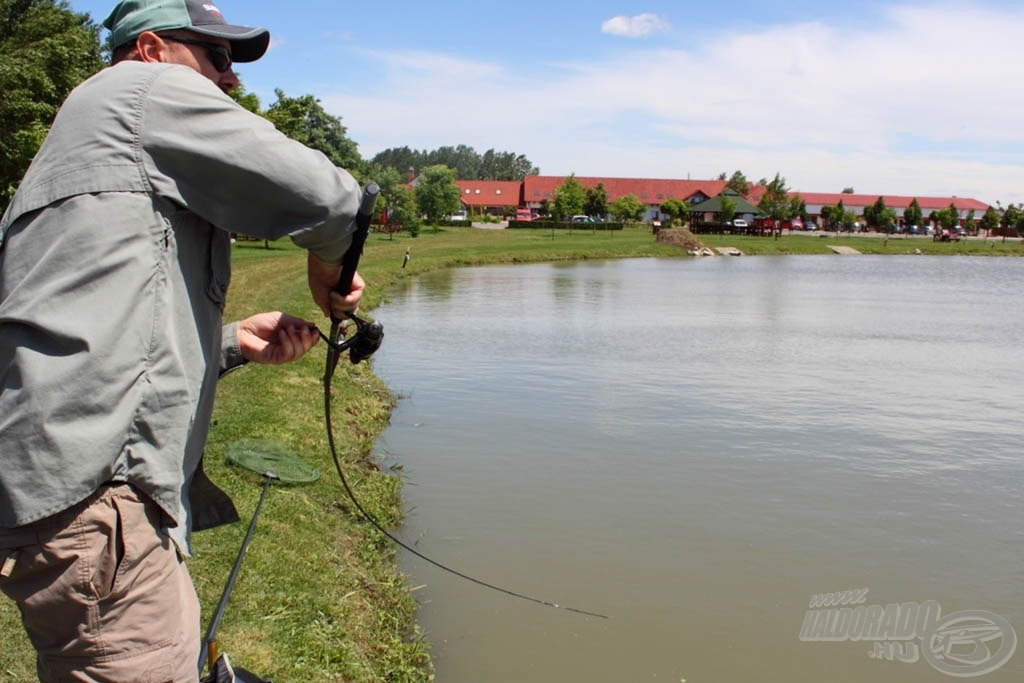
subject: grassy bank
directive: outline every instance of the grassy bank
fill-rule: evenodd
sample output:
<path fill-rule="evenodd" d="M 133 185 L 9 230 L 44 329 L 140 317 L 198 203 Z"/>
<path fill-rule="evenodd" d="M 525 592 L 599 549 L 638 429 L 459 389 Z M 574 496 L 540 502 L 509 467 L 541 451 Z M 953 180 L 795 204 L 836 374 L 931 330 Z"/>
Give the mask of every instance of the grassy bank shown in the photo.
<path fill-rule="evenodd" d="M 429 681 L 429 648 L 415 628 L 415 605 L 403 577 L 395 570 L 394 549 L 360 519 L 345 498 L 330 460 L 323 426 L 321 386 L 324 349 L 321 344 L 304 360 L 286 367 L 246 367 L 222 380 L 207 455 L 207 472 L 233 496 L 244 521 L 251 515 L 261 490 L 258 478 L 231 468 L 224 461 L 225 447 L 242 437 L 283 441 L 321 471 L 321 480 L 309 485 L 273 488 L 220 631 L 221 646 L 242 666 L 278 681 Z M 609 233 L 448 229 L 434 234 L 428 229 L 419 237 L 370 235 L 361 269 L 370 286 L 364 311 L 379 304 L 388 287 L 402 279 L 440 268 L 478 264 L 682 255 L 678 248 L 654 244 L 650 230 L 634 228 Z M 374 439 L 387 425 L 394 399 L 368 365 L 342 364 L 335 379 L 335 425 L 351 481 L 362 503 L 382 520 L 396 525 L 401 519 L 400 478 L 393 473 L 379 471 L 370 456 Z M 236 318 L 261 310 L 281 309 L 316 321 L 322 319 L 309 300 L 305 280 L 305 255 L 284 240 L 265 249 L 262 242 L 240 242 L 235 249 L 235 272 L 226 316 Z M 748 237 L 704 236 L 710 246 L 734 246 L 749 254 L 828 254 L 827 244 L 844 244 L 868 253 L 993 254 L 1024 255 L 1020 241 L 990 244 L 982 241 L 943 244 L 922 240 L 841 237 L 834 239 L 788 236 L 778 240 Z M 213 610 L 246 530 L 245 523 L 198 534 L 190 567 L 208 619 Z M 0 680 L 35 681 L 31 651 L 21 631 L 13 604 L 0 599 Z M 412 254 L 407 268 L 401 268 L 407 249 Z"/>

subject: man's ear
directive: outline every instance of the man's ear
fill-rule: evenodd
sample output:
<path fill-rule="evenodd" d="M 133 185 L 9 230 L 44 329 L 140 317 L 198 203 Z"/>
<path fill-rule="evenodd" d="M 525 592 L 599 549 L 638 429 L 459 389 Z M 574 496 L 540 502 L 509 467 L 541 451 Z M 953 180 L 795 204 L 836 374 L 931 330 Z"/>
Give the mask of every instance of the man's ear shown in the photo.
<path fill-rule="evenodd" d="M 162 63 L 168 61 L 168 53 L 169 47 L 168 43 L 155 33 L 151 31 L 145 31 L 136 38 L 136 49 L 138 53 L 140 61 L 151 63 Z"/>

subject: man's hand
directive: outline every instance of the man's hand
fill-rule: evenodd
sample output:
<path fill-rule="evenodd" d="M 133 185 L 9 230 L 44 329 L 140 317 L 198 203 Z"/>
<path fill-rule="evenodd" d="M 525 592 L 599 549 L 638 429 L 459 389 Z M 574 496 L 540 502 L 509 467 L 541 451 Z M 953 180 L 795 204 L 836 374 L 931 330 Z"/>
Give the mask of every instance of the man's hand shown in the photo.
<path fill-rule="evenodd" d="M 266 364 L 281 364 L 294 361 L 300 358 L 314 346 L 319 338 L 313 323 L 278 312 L 269 312 L 255 315 L 238 322 L 237 327 L 238 342 L 244 358 L 249 361 Z"/>
<path fill-rule="evenodd" d="M 340 278 L 341 266 L 332 266 L 324 264 L 311 254 L 308 257 L 308 278 L 310 290 L 314 301 L 320 308 L 326 316 L 339 319 L 343 317 L 345 312 L 356 312 L 366 284 L 358 273 L 354 274 L 351 290 L 348 295 L 343 297 L 332 290 Z"/>

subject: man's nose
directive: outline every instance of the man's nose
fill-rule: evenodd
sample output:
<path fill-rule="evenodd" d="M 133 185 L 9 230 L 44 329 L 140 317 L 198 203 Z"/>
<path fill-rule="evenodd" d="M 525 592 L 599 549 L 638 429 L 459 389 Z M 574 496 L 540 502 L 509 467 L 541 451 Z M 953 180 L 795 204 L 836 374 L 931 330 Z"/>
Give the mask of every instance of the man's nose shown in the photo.
<path fill-rule="evenodd" d="M 226 94 L 238 88 L 240 83 L 238 78 L 233 69 L 229 69 L 221 74 L 218 80 L 218 85 Z"/>

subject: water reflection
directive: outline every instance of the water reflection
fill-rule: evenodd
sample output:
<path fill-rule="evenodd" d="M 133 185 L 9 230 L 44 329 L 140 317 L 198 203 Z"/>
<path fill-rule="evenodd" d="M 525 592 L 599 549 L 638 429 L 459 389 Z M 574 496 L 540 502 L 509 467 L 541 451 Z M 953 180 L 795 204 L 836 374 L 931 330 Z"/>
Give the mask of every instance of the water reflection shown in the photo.
<path fill-rule="evenodd" d="M 927 663 L 876 662 L 864 643 L 805 643 L 797 639 L 811 594 L 867 587 L 873 603 L 937 600 L 945 610 L 990 609 L 1024 633 L 1024 511 L 1019 419 L 1024 372 L 1018 346 L 1024 335 L 1024 317 L 1014 298 L 1024 284 L 1022 262 L 1010 259 L 781 257 L 679 261 L 655 260 L 467 269 L 420 278 L 378 313 L 390 332 L 375 367 L 404 399 L 380 445 L 404 463 L 411 514 L 403 533 L 430 554 L 489 581 L 556 601 L 611 614 L 611 622 L 594 623 L 488 593 L 408 559 L 414 583 L 426 583 L 421 620 L 435 645 L 440 681 L 778 680 L 925 681 L 938 675 Z M 984 680 L 1019 681 L 1024 671 L 1019 656 Z"/>

